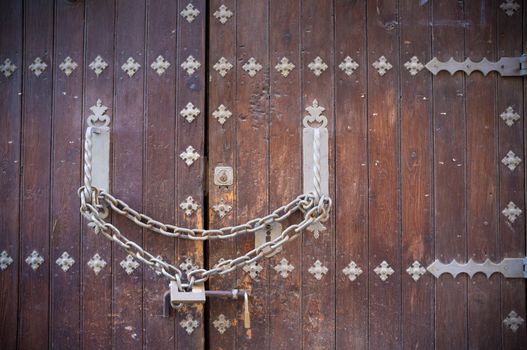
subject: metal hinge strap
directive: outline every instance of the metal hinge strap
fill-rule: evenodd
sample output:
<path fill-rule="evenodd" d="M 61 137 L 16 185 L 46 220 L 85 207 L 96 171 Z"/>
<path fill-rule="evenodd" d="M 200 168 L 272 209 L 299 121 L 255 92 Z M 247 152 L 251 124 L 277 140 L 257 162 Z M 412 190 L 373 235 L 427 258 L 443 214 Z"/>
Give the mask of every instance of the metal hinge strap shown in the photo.
<path fill-rule="evenodd" d="M 498 73 L 502 76 L 523 76 L 527 75 L 527 55 L 524 54 L 518 57 L 503 57 L 495 62 L 490 61 L 485 58 L 478 62 L 474 62 L 469 58 L 461 62 L 458 61 L 451 57 L 448 61 L 444 62 L 441 61 L 435 57 L 426 64 L 426 68 L 436 76 L 441 71 L 447 71 L 452 75 L 459 71 L 463 71 L 468 75 L 475 71 L 479 71 L 485 76 L 490 72 L 494 71 Z"/>
<path fill-rule="evenodd" d="M 522 258 L 504 258 L 500 263 L 495 263 L 488 259 L 481 263 L 474 262 L 471 258 L 467 263 L 460 263 L 455 260 L 447 264 L 443 263 L 438 260 L 436 260 L 426 268 L 426 269 L 438 279 L 442 274 L 447 273 L 453 276 L 454 278 L 463 273 L 468 275 L 471 279 L 477 273 L 484 273 L 488 278 L 495 273 L 499 273 L 506 278 L 527 278 L 527 257 Z"/>

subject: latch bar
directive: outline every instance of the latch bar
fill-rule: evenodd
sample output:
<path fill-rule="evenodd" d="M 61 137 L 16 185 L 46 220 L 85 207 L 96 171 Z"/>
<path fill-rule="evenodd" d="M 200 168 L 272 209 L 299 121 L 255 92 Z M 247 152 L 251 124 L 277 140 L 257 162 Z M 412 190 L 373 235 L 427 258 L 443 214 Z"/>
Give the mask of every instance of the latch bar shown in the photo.
<path fill-rule="evenodd" d="M 441 61 L 435 57 L 426 64 L 426 68 L 436 76 L 441 71 L 447 71 L 452 75 L 459 71 L 463 71 L 468 75 L 475 71 L 480 71 L 485 76 L 490 72 L 494 71 L 499 73 L 502 76 L 523 76 L 527 75 L 527 55 L 524 54 L 518 57 L 503 57 L 495 62 L 490 61 L 485 58 L 478 62 L 474 62 L 469 58 L 461 62 L 460 62 L 451 57 L 448 61 L 444 62 Z"/>
<path fill-rule="evenodd" d="M 460 263 L 454 260 L 450 263 L 446 264 L 436 259 L 432 264 L 427 267 L 427 270 L 437 278 L 446 273 L 451 274 L 454 278 L 463 273 L 468 275 L 471 279 L 476 273 L 483 273 L 489 278 L 495 273 L 500 273 L 506 278 L 527 278 L 527 272 L 526 268 L 527 264 L 527 257 L 522 258 L 504 258 L 500 263 L 495 263 L 488 259 L 481 263 L 474 262 L 471 258 L 467 263 Z"/>

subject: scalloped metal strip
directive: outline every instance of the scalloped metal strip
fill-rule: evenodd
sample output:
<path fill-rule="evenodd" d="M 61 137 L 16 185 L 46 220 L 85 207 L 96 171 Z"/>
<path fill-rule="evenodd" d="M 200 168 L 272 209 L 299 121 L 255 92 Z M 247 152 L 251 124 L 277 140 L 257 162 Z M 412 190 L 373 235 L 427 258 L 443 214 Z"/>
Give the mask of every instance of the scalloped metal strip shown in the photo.
<path fill-rule="evenodd" d="M 479 62 L 475 62 L 468 58 L 462 62 L 456 61 L 453 57 L 444 63 L 435 57 L 426 64 L 426 68 L 435 75 L 444 70 L 449 72 L 452 75 L 459 71 L 463 71 L 468 75 L 475 71 L 479 71 L 486 76 L 489 72 L 496 71 L 502 76 L 523 76 L 527 75 L 527 55 L 523 55 L 518 57 L 503 57 L 496 62 L 492 62 L 484 58 Z"/>
<path fill-rule="evenodd" d="M 471 278 L 478 273 L 484 273 L 488 278 L 495 273 L 501 273 L 506 278 L 527 278 L 527 275 L 523 267 L 527 264 L 527 258 L 505 258 L 499 263 L 494 263 L 488 259 L 481 263 L 474 262 L 471 258 L 467 263 L 460 263 L 455 260 L 448 264 L 445 264 L 438 260 L 436 260 L 426 268 L 426 269 L 438 279 L 443 273 L 448 273 L 454 277 L 462 273 L 466 274 Z"/>

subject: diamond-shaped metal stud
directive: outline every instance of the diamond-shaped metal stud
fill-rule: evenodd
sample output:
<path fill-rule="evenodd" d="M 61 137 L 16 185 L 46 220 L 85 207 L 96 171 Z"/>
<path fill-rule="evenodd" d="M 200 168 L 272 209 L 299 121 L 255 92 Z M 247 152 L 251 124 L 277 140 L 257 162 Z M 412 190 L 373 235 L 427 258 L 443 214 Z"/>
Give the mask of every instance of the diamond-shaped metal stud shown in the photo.
<path fill-rule="evenodd" d="M 108 63 L 105 62 L 103 58 L 99 55 L 89 64 L 89 68 L 93 70 L 96 75 L 98 76 L 108 67 Z"/>
<path fill-rule="evenodd" d="M 404 67 L 409 71 L 412 76 L 414 76 L 420 71 L 424 68 L 424 65 L 420 62 L 416 56 L 413 56 L 410 60 L 404 63 Z"/>
<path fill-rule="evenodd" d="M 352 282 L 356 280 L 358 276 L 360 276 L 363 272 L 363 270 L 353 261 L 351 261 L 342 271 L 349 279 Z"/>
<path fill-rule="evenodd" d="M 417 282 L 420 278 L 420 277 L 426 273 L 426 270 L 417 260 L 412 263 L 412 265 L 407 268 L 406 271 L 413 279 L 413 280 Z"/>
<path fill-rule="evenodd" d="M 226 7 L 226 6 L 222 4 L 218 9 L 219 10 L 215 11 L 213 15 L 218 19 L 221 24 L 225 24 L 228 20 L 230 18 L 233 16 L 233 12 Z"/>
<path fill-rule="evenodd" d="M 505 0 L 500 6 L 500 7 L 507 15 L 508 16 L 512 16 L 515 12 L 519 10 L 520 6 L 515 0 Z"/>
<path fill-rule="evenodd" d="M 200 158 L 200 156 L 192 146 L 188 146 L 185 151 L 180 154 L 180 158 L 184 160 L 187 165 L 187 166 L 191 166 L 196 160 Z"/>
<path fill-rule="evenodd" d="M 59 68 L 67 75 L 65 76 L 70 76 L 73 71 L 77 68 L 78 64 L 69 56 L 64 59 L 64 60 L 59 66 Z"/>
<path fill-rule="evenodd" d="M 254 57 L 251 57 L 242 67 L 248 74 L 250 77 L 254 77 L 257 73 L 259 71 L 263 68 L 261 64 L 258 63 Z"/>
<path fill-rule="evenodd" d="M 513 107 L 509 106 L 505 111 L 500 114 L 501 119 L 510 127 L 513 126 L 516 121 L 520 119 L 520 115 L 514 111 Z"/>
<path fill-rule="evenodd" d="M 120 262 L 120 266 L 124 269 L 127 274 L 130 275 L 134 272 L 135 269 L 139 267 L 139 263 L 129 254 Z"/>
<path fill-rule="evenodd" d="M 502 214 L 512 223 L 514 223 L 518 217 L 522 214 L 522 211 L 514 202 L 510 201 L 505 209 L 502 210 Z"/>
<path fill-rule="evenodd" d="M 87 265 L 94 271 L 95 275 L 98 275 L 101 270 L 107 265 L 106 261 L 104 260 L 96 253 L 88 262 Z"/>
<path fill-rule="evenodd" d="M 325 63 L 324 63 L 321 57 L 317 56 L 314 60 L 314 61 L 308 64 L 308 67 L 317 77 L 321 75 L 328 67 L 329 66 Z"/>
<path fill-rule="evenodd" d="M 326 231 L 326 227 L 319 221 L 317 221 L 307 227 L 307 230 L 314 233 L 313 234 L 314 238 L 317 239 L 320 237 L 320 233 L 324 231 Z"/>
<path fill-rule="evenodd" d="M 280 72 L 283 77 L 287 77 L 290 73 L 295 67 L 295 65 L 291 62 L 290 62 L 288 58 L 284 57 L 280 60 L 280 61 L 275 67 L 275 69 L 279 72 Z"/>
<path fill-rule="evenodd" d="M 183 272 L 184 271 L 187 275 L 190 272 L 199 268 L 199 266 L 195 265 L 191 257 L 186 257 L 184 261 L 179 266 Z"/>
<path fill-rule="evenodd" d="M 159 55 L 154 62 L 153 61 L 150 67 L 155 70 L 158 75 L 160 76 L 169 68 L 170 64 L 167 60 L 166 61 L 162 55 Z"/>
<path fill-rule="evenodd" d="M 217 330 L 220 334 L 224 334 L 227 329 L 231 327 L 231 323 L 230 320 L 226 319 L 224 315 L 222 314 L 220 314 L 217 319 L 213 321 L 213 325 Z"/>
<path fill-rule="evenodd" d="M 247 273 L 248 273 L 252 280 L 257 280 L 258 277 L 260 272 L 263 270 L 263 267 L 256 262 L 253 262 L 253 263 L 243 266 L 243 270 Z"/>
<path fill-rule="evenodd" d="M 189 55 L 185 61 L 181 64 L 181 66 L 187 73 L 190 77 L 201 65 L 192 55 Z"/>
<path fill-rule="evenodd" d="M 289 263 L 287 259 L 283 258 L 284 259 L 281 259 L 280 263 L 275 266 L 274 265 L 274 270 L 278 273 L 279 273 L 282 278 L 287 278 L 290 272 L 292 272 L 294 270 L 294 266 L 290 264 Z"/>
<path fill-rule="evenodd" d="M 223 78 L 233 66 L 226 58 L 222 57 L 213 65 L 213 69 L 217 71 Z"/>
<path fill-rule="evenodd" d="M 503 321 L 506 327 L 507 327 L 513 331 L 511 332 L 516 332 L 524 322 L 524 319 L 520 316 L 514 311 L 511 311 L 508 315 Z"/>
<path fill-rule="evenodd" d="M 39 254 L 36 250 L 33 250 L 31 254 L 25 259 L 25 262 L 35 271 L 39 268 L 42 263 L 44 263 L 44 258 L 41 256 Z"/>
<path fill-rule="evenodd" d="M 339 67 L 346 75 L 351 76 L 355 70 L 359 67 L 359 64 L 354 61 L 350 56 L 348 56 L 344 58 L 344 59 L 339 65 Z"/>
<path fill-rule="evenodd" d="M 189 3 L 184 10 L 182 10 L 180 14 L 185 18 L 188 22 L 189 23 L 193 22 L 195 18 L 199 15 L 200 11 L 194 7 L 192 3 Z"/>
<path fill-rule="evenodd" d="M 212 113 L 212 114 L 215 119 L 222 125 L 226 122 L 226 120 L 230 118 L 232 115 L 232 114 L 227 108 L 227 107 L 222 104 Z"/>
<path fill-rule="evenodd" d="M 10 77 L 14 72 L 17 68 L 17 66 L 12 63 L 10 59 L 7 58 L 0 66 L 0 72 L 3 73 L 6 78 Z"/>
<path fill-rule="evenodd" d="M 5 250 L 0 253 L 0 270 L 4 271 L 5 270 L 9 267 L 8 266 L 12 264 L 13 263 L 13 259 L 9 256 L 7 252 Z"/>
<path fill-rule="evenodd" d="M 220 218 L 222 218 L 226 216 L 232 209 L 232 206 L 229 205 L 225 203 L 225 202 L 222 198 L 219 203 L 213 206 L 213 210 L 217 213 Z"/>
<path fill-rule="evenodd" d="M 188 196 L 185 201 L 180 204 L 180 208 L 185 211 L 185 215 L 190 216 L 200 207 L 200 205 L 196 203 L 192 196 Z"/>
<path fill-rule="evenodd" d="M 67 272 L 75 262 L 75 261 L 65 250 L 60 257 L 56 260 L 56 264 L 60 266 L 64 272 Z"/>
<path fill-rule="evenodd" d="M 516 167 L 520 164 L 521 160 L 511 149 L 507 154 L 502 160 L 502 163 L 508 167 L 511 171 L 514 171 Z"/>
<path fill-rule="evenodd" d="M 30 70 L 38 77 L 44 72 L 47 67 L 47 64 L 39 57 L 37 57 L 29 67 Z"/>
<path fill-rule="evenodd" d="M 121 66 L 121 69 L 125 72 L 126 72 L 129 77 L 133 77 L 134 74 L 138 71 L 141 66 L 141 65 L 134 60 L 133 57 L 129 57 L 125 63 Z"/>
<path fill-rule="evenodd" d="M 377 266 L 374 270 L 374 271 L 379 277 L 382 281 L 386 281 L 390 275 L 391 275 L 395 272 L 389 265 L 386 261 L 382 261 L 380 265 Z"/>
<path fill-rule="evenodd" d="M 184 118 L 190 123 L 200 114 L 200 110 L 194 106 L 190 101 L 185 107 L 184 109 L 180 111 L 180 115 Z"/>
<path fill-rule="evenodd" d="M 186 331 L 188 335 L 191 335 L 195 329 L 199 326 L 199 322 L 196 320 L 194 320 L 192 315 L 191 314 L 187 314 L 186 318 L 180 322 L 180 326 Z"/>
<path fill-rule="evenodd" d="M 328 268 L 323 265 L 322 264 L 319 260 L 315 260 L 317 261 L 308 269 L 308 272 L 312 274 L 317 280 L 321 280 L 323 276 L 324 275 L 328 272 Z"/>
<path fill-rule="evenodd" d="M 388 62 L 384 56 L 381 56 L 378 60 L 373 63 L 372 66 L 377 70 L 379 75 L 381 76 L 385 75 L 386 72 L 392 68 L 392 65 Z"/>

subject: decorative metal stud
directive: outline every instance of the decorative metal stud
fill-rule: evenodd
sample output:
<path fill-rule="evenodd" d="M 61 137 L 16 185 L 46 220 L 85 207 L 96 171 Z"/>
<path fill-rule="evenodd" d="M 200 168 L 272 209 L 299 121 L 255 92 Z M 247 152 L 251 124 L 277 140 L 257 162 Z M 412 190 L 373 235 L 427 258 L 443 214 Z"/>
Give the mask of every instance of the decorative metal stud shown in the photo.
<path fill-rule="evenodd" d="M 309 127 L 310 125 L 309 124 L 317 123 L 321 124 L 321 127 L 325 127 L 327 125 L 328 121 L 326 116 L 321 114 L 325 111 L 325 108 L 319 105 L 318 100 L 314 99 L 311 106 L 306 107 L 305 109 L 308 113 L 308 115 L 304 117 L 303 122 L 303 123 L 305 127 Z"/>
<path fill-rule="evenodd" d="M 188 22 L 189 23 L 193 22 L 195 18 L 199 15 L 200 11 L 194 7 L 192 3 L 189 3 L 184 10 L 182 10 L 180 14 L 185 18 Z"/>
<path fill-rule="evenodd" d="M 41 256 L 39 254 L 36 250 L 33 250 L 31 254 L 25 259 L 25 262 L 35 271 L 39 268 L 42 263 L 44 263 L 44 258 Z"/>
<path fill-rule="evenodd" d="M 213 15 L 218 19 L 221 24 L 225 24 L 228 20 L 230 18 L 233 16 L 233 12 L 229 10 L 226 6 L 222 4 L 218 9 L 219 10 L 215 11 Z"/>
<path fill-rule="evenodd" d="M 292 272 L 294 270 L 294 266 L 290 264 L 289 263 L 287 259 L 283 258 L 280 262 L 280 263 L 275 266 L 274 265 L 274 270 L 278 273 L 279 273 L 282 278 L 287 278 L 290 272 Z"/>
<path fill-rule="evenodd" d="M 249 75 L 250 77 L 254 77 L 257 73 L 259 71 L 262 69 L 262 65 L 258 63 L 254 57 L 251 57 L 242 67 Z"/>
<path fill-rule="evenodd" d="M 97 76 L 97 77 L 108 67 L 108 63 L 105 62 L 103 58 L 99 55 L 89 64 L 89 68 L 92 69 Z"/>
<path fill-rule="evenodd" d="M 5 250 L 0 253 L 0 270 L 4 271 L 5 270 L 9 267 L 8 266 L 12 264 L 13 263 L 13 259 L 9 256 L 7 252 Z"/>
<path fill-rule="evenodd" d="M 508 16 L 512 16 L 515 12 L 519 10 L 520 6 L 519 4 L 514 1 L 516 0 L 505 0 L 500 6 L 500 7 L 507 15 Z"/>
<path fill-rule="evenodd" d="M 513 310 L 508 314 L 507 319 L 506 317 L 503 321 L 504 325 L 513 331 L 511 332 L 516 332 L 519 328 L 524 322 L 524 319 L 520 316 Z"/>
<path fill-rule="evenodd" d="M 375 268 L 374 271 L 379 277 L 382 281 L 386 281 L 390 275 L 391 275 L 395 272 L 389 265 L 386 261 L 382 261 L 380 265 Z"/>
<path fill-rule="evenodd" d="M 345 274 L 344 275 L 348 276 L 349 280 L 353 282 L 357 279 L 357 277 L 363 273 L 363 270 L 353 261 L 352 261 L 341 271 Z"/>
<path fill-rule="evenodd" d="M 321 57 L 317 56 L 314 60 L 314 61 L 308 64 L 308 67 L 317 77 L 321 75 L 328 67 L 328 65 L 322 61 Z"/>
<path fill-rule="evenodd" d="M 420 71 L 424 68 L 424 65 L 420 62 L 416 56 L 413 56 L 410 60 L 404 63 L 404 67 L 409 71 L 412 76 L 414 76 Z"/>
<path fill-rule="evenodd" d="M 188 146 L 185 151 L 180 154 L 180 158 L 184 160 L 187 165 L 187 166 L 191 166 L 194 162 L 195 161 L 200 158 L 200 156 L 195 150 L 192 146 Z"/>
<path fill-rule="evenodd" d="M 354 61 L 350 56 L 348 56 L 344 58 L 344 59 L 339 65 L 339 67 L 346 75 L 351 76 L 355 70 L 359 67 L 359 64 Z"/>
<path fill-rule="evenodd" d="M 195 329 L 199 326 L 199 322 L 196 320 L 194 320 L 192 315 L 191 314 L 187 314 L 186 318 L 180 322 L 181 327 L 186 331 L 188 335 L 191 335 Z"/>
<path fill-rule="evenodd" d="M 420 279 L 420 277 L 426 273 L 426 270 L 417 260 L 412 263 L 412 265 L 407 268 L 406 271 L 416 282 Z"/>
<path fill-rule="evenodd" d="M 507 154 L 502 160 L 502 163 L 508 167 L 511 171 L 514 171 L 516 167 L 520 164 L 521 160 L 511 149 Z"/>
<path fill-rule="evenodd" d="M 213 69 L 215 69 L 223 78 L 233 66 L 226 58 L 222 57 L 218 60 L 218 62 L 213 65 Z"/>
<path fill-rule="evenodd" d="M 231 323 L 230 320 L 226 319 L 224 315 L 222 314 L 220 314 L 217 319 L 213 321 L 213 324 L 220 334 L 224 334 L 227 329 L 231 327 Z"/>
<path fill-rule="evenodd" d="M 88 262 L 87 265 L 94 271 L 95 275 L 98 275 L 101 270 L 107 265 L 106 261 L 104 260 L 96 253 Z"/>
<path fill-rule="evenodd" d="M 229 205 L 225 203 L 225 202 L 222 198 L 220 202 L 220 203 L 217 204 L 213 206 L 213 210 L 217 213 L 220 218 L 222 218 L 226 216 L 232 209 L 232 206 Z"/>
<path fill-rule="evenodd" d="M 99 98 L 94 105 L 89 108 L 93 114 L 88 116 L 87 121 L 88 126 L 95 126 L 100 125 L 105 126 L 109 126 L 111 121 L 110 116 L 107 115 L 106 112 L 108 109 L 108 107 L 102 104 L 102 102 Z"/>
<path fill-rule="evenodd" d="M 510 201 L 505 209 L 502 210 L 502 214 L 512 223 L 514 223 L 518 217 L 522 214 L 522 211 L 514 202 Z"/>
<path fill-rule="evenodd" d="M 318 239 L 320 235 L 321 232 L 326 231 L 326 227 L 319 221 L 308 226 L 307 229 L 308 231 L 313 232 L 313 235 L 315 239 Z"/>
<path fill-rule="evenodd" d="M 30 70 L 38 77 L 44 72 L 47 67 L 47 64 L 39 57 L 37 57 L 29 67 Z"/>
<path fill-rule="evenodd" d="M 125 271 L 128 275 L 131 275 L 134 271 L 135 269 L 139 267 L 139 263 L 131 256 L 133 255 L 128 254 L 120 263 L 120 265 Z"/>
<path fill-rule="evenodd" d="M 66 272 L 74 265 L 75 261 L 65 250 L 60 257 L 56 260 L 56 264 L 60 266 L 64 272 Z"/>
<path fill-rule="evenodd" d="M 151 68 L 155 70 L 158 75 L 160 76 L 169 68 L 170 64 L 167 60 L 166 61 L 162 55 L 159 55 L 153 63 L 152 61 Z"/>
<path fill-rule="evenodd" d="M 514 125 L 515 121 L 519 120 L 520 119 L 520 115 L 514 111 L 513 107 L 509 106 L 505 111 L 500 114 L 501 119 L 505 121 L 506 125 L 510 127 Z"/>
<path fill-rule="evenodd" d="M 180 115 L 183 117 L 190 123 L 200 114 L 200 110 L 194 106 L 191 102 L 189 102 L 184 109 L 180 111 Z"/>
<path fill-rule="evenodd" d="M 323 276 L 324 275 L 328 272 L 328 268 L 322 265 L 322 264 L 319 260 L 315 260 L 317 261 L 308 269 L 308 272 L 312 274 L 317 280 L 321 280 Z"/>
<path fill-rule="evenodd" d="M 372 65 L 378 72 L 380 76 L 381 76 L 385 75 L 386 72 L 392 68 L 392 65 L 388 62 L 384 56 L 381 56 L 378 60 L 373 63 Z"/>
<path fill-rule="evenodd" d="M 64 59 L 64 60 L 59 66 L 59 68 L 67 75 L 65 76 L 70 76 L 73 71 L 78 67 L 78 64 L 69 56 Z"/>
<path fill-rule="evenodd" d="M 251 263 L 251 264 L 243 266 L 243 270 L 247 273 L 248 273 L 252 280 L 257 280 L 259 274 L 263 269 L 263 267 L 256 262 Z"/>
<path fill-rule="evenodd" d="M 8 58 L 4 61 L 4 63 L 0 65 L 0 72 L 3 73 L 6 78 L 7 76 L 7 78 L 11 76 L 17 68 L 16 64 L 15 66 Z"/>
<path fill-rule="evenodd" d="M 232 114 L 227 108 L 227 107 L 222 104 L 217 108 L 218 109 L 211 114 L 218 120 L 218 121 L 222 126 L 226 121 L 228 119 L 232 116 Z"/>
<path fill-rule="evenodd" d="M 138 71 L 141 66 L 140 64 L 135 61 L 132 57 L 129 57 L 127 60 L 121 67 L 122 70 L 127 73 L 128 76 L 131 77 Z"/>
<path fill-rule="evenodd" d="M 185 61 L 181 64 L 181 66 L 187 73 L 190 77 L 201 65 L 192 55 L 189 55 Z"/>
<path fill-rule="evenodd" d="M 182 270 L 187 274 L 190 272 L 199 268 L 199 266 L 195 265 L 191 257 L 186 257 L 184 261 L 179 266 L 181 269 Z"/>
<path fill-rule="evenodd" d="M 200 205 L 196 203 L 192 196 L 188 196 L 185 201 L 180 204 L 180 208 L 185 211 L 185 215 L 190 216 L 200 207 Z"/>
<path fill-rule="evenodd" d="M 288 58 L 284 57 L 280 60 L 280 61 L 275 67 L 276 70 L 281 73 L 283 77 L 287 77 L 290 73 L 295 67 L 295 65 L 291 62 L 290 62 Z"/>

